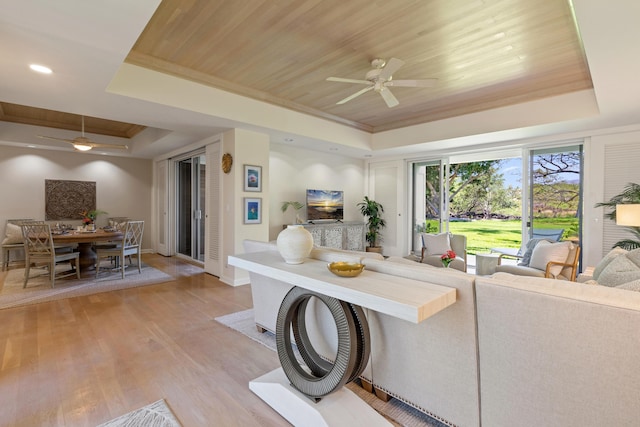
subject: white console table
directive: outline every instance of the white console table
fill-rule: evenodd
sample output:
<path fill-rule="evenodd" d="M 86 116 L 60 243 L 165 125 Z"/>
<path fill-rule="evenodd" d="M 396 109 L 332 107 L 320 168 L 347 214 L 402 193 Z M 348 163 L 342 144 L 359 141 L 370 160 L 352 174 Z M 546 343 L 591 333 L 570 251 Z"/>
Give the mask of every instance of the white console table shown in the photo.
<path fill-rule="evenodd" d="M 268 251 L 232 256 L 227 259 L 230 265 L 285 282 L 310 291 L 405 320 L 417 324 L 456 302 L 456 289 L 448 287 L 365 270 L 357 277 L 344 278 L 333 275 L 327 268 L 327 263 L 318 260 L 306 259 L 304 263 L 295 265 L 285 263 L 282 257 L 276 251 Z M 349 390 L 343 387 L 324 397 L 316 404 L 290 384 L 283 369 L 279 368 L 250 382 L 249 386 L 252 391 L 294 425 L 317 426 L 390 426 L 391 424 Z"/>
<path fill-rule="evenodd" d="M 267 251 L 233 256 L 229 256 L 228 261 L 230 265 L 263 275 L 369 309 L 415 323 L 422 321 L 456 302 L 456 289 L 411 279 L 365 270 L 358 277 L 346 278 L 335 276 L 328 270 L 326 262 L 307 258 L 304 263 L 295 265 L 285 263 L 282 257 L 275 251 Z"/>

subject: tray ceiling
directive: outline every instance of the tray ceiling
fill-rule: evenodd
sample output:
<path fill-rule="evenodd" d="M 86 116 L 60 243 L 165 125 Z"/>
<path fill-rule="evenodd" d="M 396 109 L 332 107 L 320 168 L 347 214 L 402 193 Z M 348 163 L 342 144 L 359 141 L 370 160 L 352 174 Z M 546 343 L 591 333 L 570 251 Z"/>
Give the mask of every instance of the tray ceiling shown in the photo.
<path fill-rule="evenodd" d="M 228 91 L 343 123 L 372 132 L 378 132 L 592 88 L 591 79 L 569 2 L 556 0 L 451 0 L 374 2 L 362 0 L 271 1 L 267 0 L 197 0 L 165 1 L 160 5 L 128 55 L 127 62 L 213 86 Z M 437 86 L 430 88 L 393 87 L 392 91 L 401 103 L 389 109 L 377 93 L 370 91 L 343 105 L 335 103 L 361 89 L 360 85 L 325 81 L 332 76 L 363 80 L 373 58 L 405 60 L 405 65 L 393 75 L 395 79 L 438 78 Z"/>

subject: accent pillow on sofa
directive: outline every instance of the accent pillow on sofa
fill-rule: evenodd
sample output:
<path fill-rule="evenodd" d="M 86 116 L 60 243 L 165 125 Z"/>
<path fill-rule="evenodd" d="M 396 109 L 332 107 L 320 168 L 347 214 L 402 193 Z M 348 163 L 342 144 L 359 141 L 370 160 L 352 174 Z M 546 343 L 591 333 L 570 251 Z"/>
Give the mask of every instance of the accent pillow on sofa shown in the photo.
<path fill-rule="evenodd" d="M 545 271 L 548 262 L 554 262 L 565 263 L 570 250 L 571 242 L 563 242 L 551 243 L 547 241 L 540 241 L 535 246 L 532 252 L 531 259 L 528 266 L 534 268 Z M 550 267 L 550 272 L 554 277 L 561 273 L 563 266 L 559 265 Z"/>
<path fill-rule="evenodd" d="M 17 225 L 10 223 L 6 223 L 6 236 L 2 243 L 3 245 L 8 244 L 16 244 L 23 243 L 23 239 L 21 227 Z"/>
<path fill-rule="evenodd" d="M 629 252 L 625 255 L 619 255 L 613 258 L 601 272 L 596 280 L 600 285 L 614 287 L 612 286 L 617 286 L 640 279 L 640 267 L 634 261 L 640 253 L 635 250 Z"/>
<path fill-rule="evenodd" d="M 592 274 L 592 279 L 597 281 L 599 276 L 606 267 L 618 256 L 626 254 L 628 251 L 624 249 L 620 248 L 613 248 L 610 252 L 606 254 L 603 258 L 596 266 Z"/>
<path fill-rule="evenodd" d="M 640 280 L 636 280 L 616 286 L 617 289 L 621 289 L 626 290 L 640 292 Z"/>
<path fill-rule="evenodd" d="M 422 233 L 422 240 L 425 251 L 424 256 L 439 255 L 443 254 L 449 250 L 451 250 L 450 241 L 450 234 L 446 233 L 434 234 Z"/>

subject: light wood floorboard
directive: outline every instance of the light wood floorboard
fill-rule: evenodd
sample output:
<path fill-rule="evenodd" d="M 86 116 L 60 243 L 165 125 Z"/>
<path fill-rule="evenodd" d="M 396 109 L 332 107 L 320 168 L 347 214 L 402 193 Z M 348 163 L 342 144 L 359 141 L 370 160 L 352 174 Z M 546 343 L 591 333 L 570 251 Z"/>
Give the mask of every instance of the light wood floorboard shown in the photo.
<path fill-rule="evenodd" d="M 160 399 L 165 399 L 184 426 L 284 426 L 290 425 L 248 389 L 248 381 L 280 366 L 276 353 L 215 321 L 215 317 L 250 308 L 252 304 L 249 286 L 230 287 L 192 265 L 178 259 L 146 254 L 142 257 L 146 263 L 175 277 L 172 282 L 9 309 L 0 310 L 0 426 L 94 426 Z M 8 273 L 2 272 L 0 280 Z"/>

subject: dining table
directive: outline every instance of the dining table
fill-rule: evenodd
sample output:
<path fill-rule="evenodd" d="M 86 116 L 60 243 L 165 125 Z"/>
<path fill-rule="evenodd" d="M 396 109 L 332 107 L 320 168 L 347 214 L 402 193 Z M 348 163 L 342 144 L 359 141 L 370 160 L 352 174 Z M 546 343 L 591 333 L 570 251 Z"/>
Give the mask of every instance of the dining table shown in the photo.
<path fill-rule="evenodd" d="M 60 244 L 77 244 L 79 253 L 79 263 L 80 271 L 90 270 L 95 268 L 95 264 L 97 260 L 97 256 L 92 246 L 95 242 L 122 241 L 123 235 L 123 231 L 113 230 L 97 229 L 95 230 L 74 230 L 57 233 L 52 234 L 53 242 Z"/>

